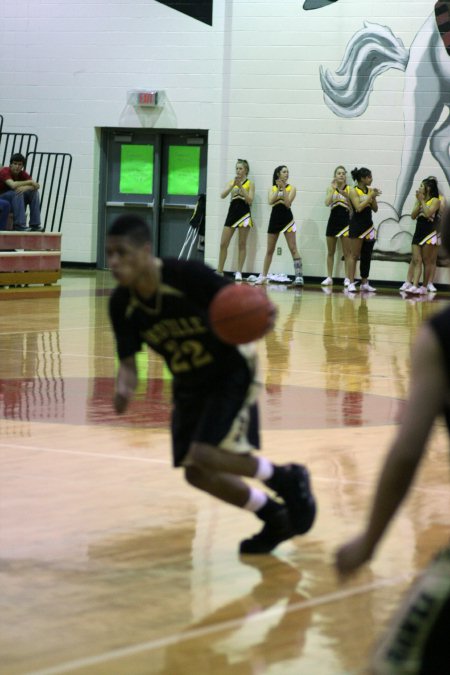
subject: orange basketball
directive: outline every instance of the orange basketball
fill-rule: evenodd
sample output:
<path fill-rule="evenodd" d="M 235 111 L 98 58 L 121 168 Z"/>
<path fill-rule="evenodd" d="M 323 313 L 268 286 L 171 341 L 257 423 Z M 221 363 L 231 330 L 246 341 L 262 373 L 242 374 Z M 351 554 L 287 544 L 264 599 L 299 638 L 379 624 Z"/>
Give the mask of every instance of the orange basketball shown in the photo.
<path fill-rule="evenodd" d="M 230 284 L 222 288 L 214 297 L 210 305 L 209 312 L 210 324 L 213 331 L 222 341 L 232 345 L 249 343 L 262 337 L 273 327 L 276 311 L 275 307 L 262 289 L 251 286 Z"/>

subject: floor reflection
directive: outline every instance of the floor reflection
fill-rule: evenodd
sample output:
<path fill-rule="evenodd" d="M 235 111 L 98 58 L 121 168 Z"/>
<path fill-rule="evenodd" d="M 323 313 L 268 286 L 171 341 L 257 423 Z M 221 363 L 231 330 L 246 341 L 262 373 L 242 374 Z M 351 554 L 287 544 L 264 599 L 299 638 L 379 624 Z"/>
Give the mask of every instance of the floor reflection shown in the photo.
<path fill-rule="evenodd" d="M 308 626 L 312 616 L 312 610 L 307 607 L 299 614 L 292 616 L 288 608 L 307 599 L 299 587 L 302 579 L 301 572 L 289 563 L 271 556 L 256 557 L 241 557 L 241 564 L 249 565 L 258 573 L 259 579 L 246 594 L 221 607 L 198 622 L 189 625 L 185 631 L 186 639 L 181 632 L 176 643 L 164 649 L 164 664 L 156 671 L 162 675 L 172 675 L 185 672 L 187 651 L 191 672 L 234 673 L 241 675 L 251 675 L 268 672 L 274 664 L 281 664 L 292 659 L 297 660 L 301 654 L 306 640 Z"/>
<path fill-rule="evenodd" d="M 168 380 L 150 379 L 146 389 L 138 394 L 125 414 L 117 416 L 112 407 L 112 402 L 115 384 L 114 378 L 35 378 L 27 379 L 0 379 L 0 419 L 80 425 L 105 425 L 119 427 L 163 428 L 169 424 L 171 409 L 171 388 Z M 397 420 L 398 408 L 394 399 L 376 395 L 330 389 L 326 390 L 284 384 L 275 397 L 273 391 L 263 392 L 260 398 L 262 428 L 267 429 L 306 429 L 389 424 Z"/>

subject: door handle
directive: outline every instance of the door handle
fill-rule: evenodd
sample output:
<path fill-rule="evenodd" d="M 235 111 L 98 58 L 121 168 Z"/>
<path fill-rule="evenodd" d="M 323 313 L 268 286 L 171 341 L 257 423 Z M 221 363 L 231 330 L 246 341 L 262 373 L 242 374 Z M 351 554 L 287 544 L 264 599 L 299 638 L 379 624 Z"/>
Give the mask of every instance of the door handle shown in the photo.
<path fill-rule="evenodd" d="M 107 201 L 105 206 L 112 207 L 120 207 L 127 208 L 125 207 L 142 208 L 154 208 L 154 202 L 129 202 L 111 201 Z"/>
<path fill-rule="evenodd" d="M 184 204 L 170 203 L 166 203 L 166 199 L 162 199 L 162 210 L 167 209 L 176 209 L 189 210 L 189 209 L 193 210 L 195 209 L 195 205 L 188 204 L 182 203 Z"/>

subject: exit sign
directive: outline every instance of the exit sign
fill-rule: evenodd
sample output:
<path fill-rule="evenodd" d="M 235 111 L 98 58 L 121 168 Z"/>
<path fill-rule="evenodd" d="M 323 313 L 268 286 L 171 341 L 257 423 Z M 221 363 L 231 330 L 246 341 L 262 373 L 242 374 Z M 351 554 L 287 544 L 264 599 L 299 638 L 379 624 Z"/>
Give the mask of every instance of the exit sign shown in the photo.
<path fill-rule="evenodd" d="M 157 103 L 157 91 L 138 91 L 138 105 L 143 106 L 155 106 Z"/>
<path fill-rule="evenodd" d="M 128 100 L 129 104 L 136 106 L 143 107 L 153 107 L 157 106 L 158 96 L 158 92 L 153 90 L 135 90 L 128 93 Z"/>

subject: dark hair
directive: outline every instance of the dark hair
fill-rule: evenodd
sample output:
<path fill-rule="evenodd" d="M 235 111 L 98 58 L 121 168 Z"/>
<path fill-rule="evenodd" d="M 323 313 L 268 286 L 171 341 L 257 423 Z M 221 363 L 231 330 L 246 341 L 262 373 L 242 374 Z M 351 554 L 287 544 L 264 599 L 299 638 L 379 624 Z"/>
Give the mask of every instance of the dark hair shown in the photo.
<path fill-rule="evenodd" d="M 238 165 L 238 163 L 244 166 L 247 175 L 249 174 L 250 170 L 249 164 L 247 160 L 238 158 L 236 162 Z"/>
<path fill-rule="evenodd" d="M 422 183 L 423 184 L 425 189 L 428 191 L 431 198 L 439 198 L 439 192 L 436 179 L 431 177 L 423 180 Z"/>
<path fill-rule="evenodd" d="M 371 170 L 365 167 L 358 168 L 356 166 L 351 172 L 352 177 L 355 182 L 359 182 L 362 178 L 365 178 L 371 176 L 372 174 Z"/>
<path fill-rule="evenodd" d="M 450 255 L 450 207 L 447 207 L 442 217 L 440 228 L 441 234 L 441 239 L 442 245 L 448 255 Z"/>
<path fill-rule="evenodd" d="M 108 231 L 107 236 L 127 237 L 131 240 L 133 244 L 140 246 L 148 243 L 152 243 L 152 238 L 150 229 L 146 222 L 139 216 L 132 214 L 125 214 L 114 220 Z"/>
<path fill-rule="evenodd" d="M 280 165 L 274 170 L 273 177 L 273 185 L 276 185 L 276 181 L 279 177 L 280 173 L 283 168 L 287 168 L 286 165 Z"/>
<path fill-rule="evenodd" d="M 25 167 L 26 159 L 21 153 L 15 153 L 11 156 L 10 160 L 10 164 L 14 162 L 21 162 Z"/>

